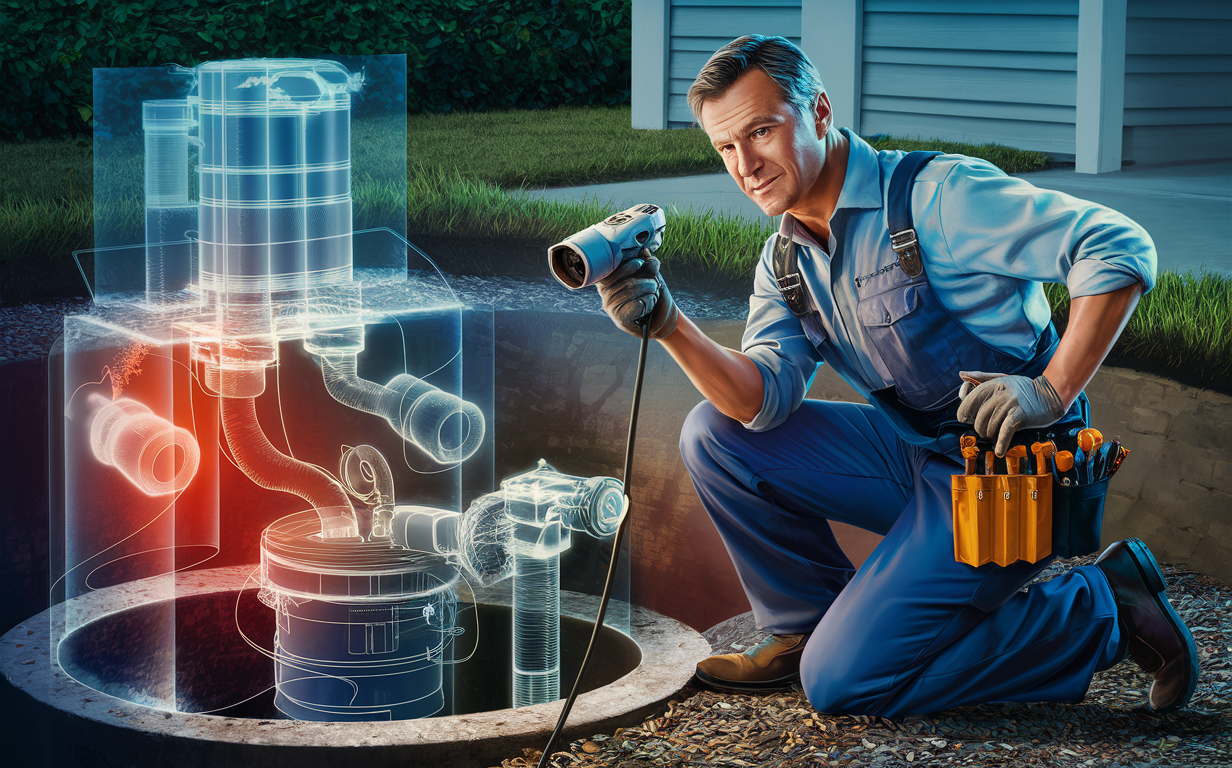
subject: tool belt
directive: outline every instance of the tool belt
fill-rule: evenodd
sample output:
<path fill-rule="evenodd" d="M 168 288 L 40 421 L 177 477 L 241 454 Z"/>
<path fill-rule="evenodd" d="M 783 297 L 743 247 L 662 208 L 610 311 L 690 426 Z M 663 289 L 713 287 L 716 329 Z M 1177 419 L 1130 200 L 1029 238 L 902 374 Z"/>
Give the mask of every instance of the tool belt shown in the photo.
<path fill-rule="evenodd" d="M 977 567 L 991 561 L 1003 567 L 1020 560 L 1034 564 L 1050 556 L 1069 558 L 1096 552 L 1100 544 L 1103 510 L 1109 481 L 1129 451 L 1116 441 L 1105 444 L 1097 430 L 1076 428 L 1059 434 L 1034 430 L 1019 433 L 1004 459 L 994 459 L 991 441 L 980 440 L 972 433 L 961 437 L 968 472 L 952 476 L 953 519 L 955 560 Z M 979 473 L 972 470 L 980 462 L 985 462 Z"/>

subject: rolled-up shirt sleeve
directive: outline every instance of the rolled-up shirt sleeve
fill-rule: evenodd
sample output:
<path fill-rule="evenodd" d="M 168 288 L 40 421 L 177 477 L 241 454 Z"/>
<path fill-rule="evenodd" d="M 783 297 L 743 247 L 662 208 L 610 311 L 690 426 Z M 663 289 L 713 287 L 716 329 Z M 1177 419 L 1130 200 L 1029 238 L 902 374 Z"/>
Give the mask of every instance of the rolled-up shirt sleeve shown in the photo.
<path fill-rule="evenodd" d="M 745 427 L 751 431 L 765 431 L 779 425 L 800 405 L 821 361 L 820 354 L 804 332 L 801 322 L 787 306 L 773 278 L 771 256 L 771 240 L 763 250 L 756 272 L 747 323 L 742 342 L 742 352 L 752 359 L 761 373 L 763 384 L 763 402 L 761 410 Z"/>
<path fill-rule="evenodd" d="M 1132 219 L 1107 207 L 1060 192 L 1039 188 L 1024 180 L 1007 175 L 986 161 L 967 158 L 955 163 L 938 186 L 915 191 L 935 198 L 926 206 L 935 216 L 935 229 L 925 226 L 921 239 L 926 248 L 929 237 L 942 237 L 945 247 L 933 250 L 934 255 L 948 252 L 952 269 L 965 274 L 991 273 L 1030 281 L 1065 283 L 1072 298 L 1106 293 L 1139 282 L 1146 293 L 1154 286 L 1157 266 L 1156 250 L 1148 233 Z"/>

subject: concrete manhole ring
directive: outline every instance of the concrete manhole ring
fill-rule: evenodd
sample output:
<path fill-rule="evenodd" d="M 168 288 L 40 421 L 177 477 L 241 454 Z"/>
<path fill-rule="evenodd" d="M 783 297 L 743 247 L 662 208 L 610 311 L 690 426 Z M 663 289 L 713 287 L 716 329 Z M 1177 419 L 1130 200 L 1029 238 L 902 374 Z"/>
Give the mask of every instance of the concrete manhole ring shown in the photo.
<path fill-rule="evenodd" d="M 196 766 L 257 765 L 265 768 L 363 764 L 367 766 L 491 766 L 527 747 L 542 747 L 555 724 L 562 702 L 523 708 L 392 722 L 341 723 L 237 718 L 155 709 L 101 693 L 72 679 L 63 671 L 50 648 L 53 622 L 63 621 L 63 603 L 18 625 L 0 638 L 0 669 L 11 687 L 4 693 L 5 708 L 21 715 L 16 734 L 44 745 L 33 752 L 45 754 L 52 764 L 75 762 L 88 753 L 90 765 L 152 765 Z M 709 654 L 710 646 L 701 635 L 684 624 L 634 605 L 630 615 L 631 633 L 641 652 L 641 662 L 628 674 L 603 687 L 580 695 L 571 713 L 565 739 L 600 733 L 640 722 L 686 685 L 698 660 Z M 255 566 L 237 566 L 181 574 L 173 578 L 176 598 L 240 589 Z M 115 612 L 167 599 L 167 591 L 139 581 L 102 589 L 84 597 Z M 562 591 L 561 615 L 593 622 L 598 598 Z M 562 692 L 573 681 L 561 681 Z"/>

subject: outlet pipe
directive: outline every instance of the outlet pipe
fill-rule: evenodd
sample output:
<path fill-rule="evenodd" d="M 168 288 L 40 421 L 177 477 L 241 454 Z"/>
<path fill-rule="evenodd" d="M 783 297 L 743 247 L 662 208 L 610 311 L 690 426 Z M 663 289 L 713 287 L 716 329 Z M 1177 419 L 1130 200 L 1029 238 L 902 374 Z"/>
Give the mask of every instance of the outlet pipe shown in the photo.
<path fill-rule="evenodd" d="M 413 443 L 431 456 L 436 462 L 444 464 L 464 461 L 477 451 L 483 439 L 485 424 L 483 413 L 477 406 L 408 374 L 399 374 L 384 386 L 359 378 L 357 374 L 357 356 L 353 354 L 321 356 L 321 365 L 327 391 L 339 402 L 349 407 L 383 417 L 404 439 Z"/>
<path fill-rule="evenodd" d="M 560 590 L 560 554 L 570 548 L 573 531 L 603 539 L 615 533 L 624 512 L 621 484 L 612 478 L 598 477 L 588 479 L 561 474 L 541 459 L 535 470 L 502 481 L 507 516 L 514 524 L 509 546 L 514 558 L 513 613 L 513 706 L 517 708 L 554 701 L 559 698 L 560 652 L 559 594 Z"/>

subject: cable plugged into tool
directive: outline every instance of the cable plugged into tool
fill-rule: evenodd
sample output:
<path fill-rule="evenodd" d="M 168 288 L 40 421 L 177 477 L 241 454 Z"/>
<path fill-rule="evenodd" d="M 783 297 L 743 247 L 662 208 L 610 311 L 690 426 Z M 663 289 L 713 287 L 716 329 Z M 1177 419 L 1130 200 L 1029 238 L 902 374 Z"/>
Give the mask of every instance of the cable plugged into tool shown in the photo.
<path fill-rule="evenodd" d="M 612 592 L 620 550 L 631 514 L 631 509 L 623 517 L 615 534 L 609 566 L 599 607 L 590 639 L 577 676 L 554 729 L 545 747 L 538 763 L 538 768 L 546 768 L 553 748 L 562 732 L 575 701 L 580 691 L 590 660 L 596 639 L 603 625 Z M 641 337 L 622 478 L 624 492 L 631 508 L 632 462 L 649 339 L 650 327 L 645 323 Z"/>
<path fill-rule="evenodd" d="M 661 242 L 666 223 L 664 211 L 654 204 L 639 204 L 571 236 L 548 249 L 549 267 L 556 279 L 573 291 L 595 284 L 615 271 L 619 266 L 645 252 L 653 252 Z M 538 763 L 539 768 L 545 768 L 580 691 L 597 637 L 603 624 L 613 588 L 620 549 L 629 523 L 630 513 L 626 512 L 619 524 L 613 542 L 612 553 L 599 607 L 589 642 L 575 681 Z M 632 463 L 645 366 L 651 332 L 652 303 L 649 312 L 636 321 L 640 328 L 640 344 L 622 478 L 626 505 L 631 506 Z"/>

